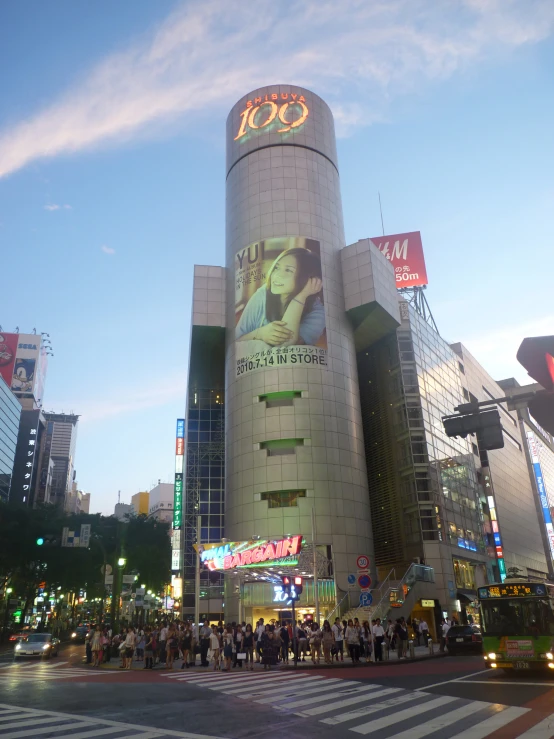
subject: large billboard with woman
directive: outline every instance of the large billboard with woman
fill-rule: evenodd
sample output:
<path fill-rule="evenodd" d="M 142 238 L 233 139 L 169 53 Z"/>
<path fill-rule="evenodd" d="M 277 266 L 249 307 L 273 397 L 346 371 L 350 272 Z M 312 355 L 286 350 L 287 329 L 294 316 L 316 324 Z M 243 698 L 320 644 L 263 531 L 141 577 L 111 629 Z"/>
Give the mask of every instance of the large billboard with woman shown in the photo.
<path fill-rule="evenodd" d="M 327 366 L 327 345 L 320 247 L 318 240 L 288 236 L 267 239 L 248 245 L 235 255 L 235 310 L 236 376 L 267 367 Z"/>

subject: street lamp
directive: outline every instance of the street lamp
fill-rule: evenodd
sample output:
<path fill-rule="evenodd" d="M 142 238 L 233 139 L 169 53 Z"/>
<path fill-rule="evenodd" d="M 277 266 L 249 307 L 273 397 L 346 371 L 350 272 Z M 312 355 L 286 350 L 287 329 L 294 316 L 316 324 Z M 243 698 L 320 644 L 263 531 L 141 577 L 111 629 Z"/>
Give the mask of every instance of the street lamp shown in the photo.
<path fill-rule="evenodd" d="M 118 566 L 123 567 L 124 567 L 126 563 L 126 559 L 122 557 L 121 556 L 118 560 Z"/>
<path fill-rule="evenodd" d="M 7 595 L 8 594 L 11 594 L 13 591 L 14 590 L 10 587 L 9 586 L 6 590 Z"/>

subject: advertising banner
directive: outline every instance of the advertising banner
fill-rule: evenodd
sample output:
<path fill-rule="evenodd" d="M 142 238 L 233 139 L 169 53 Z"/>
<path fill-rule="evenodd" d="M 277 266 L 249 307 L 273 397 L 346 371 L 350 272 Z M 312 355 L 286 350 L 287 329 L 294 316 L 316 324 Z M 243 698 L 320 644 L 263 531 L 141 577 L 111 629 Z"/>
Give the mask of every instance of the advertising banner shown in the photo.
<path fill-rule="evenodd" d="M 396 283 L 398 288 L 405 288 L 424 285 L 428 284 L 425 262 L 420 231 L 370 238 L 371 241 L 391 263 L 394 267 Z"/>
<path fill-rule="evenodd" d="M 540 453 L 539 444 L 536 435 L 531 431 L 526 432 L 533 469 L 538 491 L 550 548 L 551 557 L 554 561 L 554 527 L 551 515 L 549 502 L 540 461 Z"/>
<path fill-rule="evenodd" d="M 20 334 L 7 333 L 0 333 L 0 375 L 11 389 L 19 335 Z"/>
<path fill-rule="evenodd" d="M 238 252 L 235 257 L 235 318 L 236 376 L 240 377 L 252 371 L 265 368 L 308 366 L 327 367 L 327 343 L 320 246 L 318 241 L 301 237 L 277 237 L 253 243 Z"/>
<path fill-rule="evenodd" d="M 40 362 L 41 342 L 41 337 L 34 334 L 18 334 L 17 351 L 11 384 L 12 392 L 17 395 L 30 394 L 34 394 L 35 386 L 39 375 L 38 366 Z"/>

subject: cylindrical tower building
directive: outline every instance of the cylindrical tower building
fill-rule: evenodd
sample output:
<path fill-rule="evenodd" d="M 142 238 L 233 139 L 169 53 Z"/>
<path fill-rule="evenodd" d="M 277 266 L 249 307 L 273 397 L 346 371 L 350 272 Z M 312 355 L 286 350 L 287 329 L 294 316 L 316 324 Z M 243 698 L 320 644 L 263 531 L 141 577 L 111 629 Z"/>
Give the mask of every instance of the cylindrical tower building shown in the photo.
<path fill-rule="evenodd" d="M 345 311 L 340 255 L 345 243 L 333 117 L 327 104 L 310 90 L 288 85 L 273 85 L 250 92 L 233 107 L 227 119 L 226 214 L 227 318 L 226 351 L 226 474 L 225 535 L 230 540 L 269 539 L 300 534 L 312 543 L 312 508 L 315 512 L 317 545 L 331 557 L 338 591 L 348 589 L 348 575 L 355 572 L 357 555 L 374 555 L 353 332 Z"/>

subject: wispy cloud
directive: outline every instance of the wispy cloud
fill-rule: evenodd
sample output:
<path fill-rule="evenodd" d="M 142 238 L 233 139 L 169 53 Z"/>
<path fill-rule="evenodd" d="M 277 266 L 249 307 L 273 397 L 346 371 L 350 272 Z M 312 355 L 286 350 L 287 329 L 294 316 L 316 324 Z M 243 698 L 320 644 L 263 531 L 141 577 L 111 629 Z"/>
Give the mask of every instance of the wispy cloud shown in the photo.
<path fill-rule="evenodd" d="M 340 132 L 381 118 L 391 98 L 421 89 L 432 80 L 442 79 L 514 47 L 538 42 L 552 34 L 554 26 L 554 3 L 550 0 L 386 0 L 304 0 L 284 5 L 273 0 L 257 0 L 255 7 L 235 0 L 208 0 L 183 4 L 151 33 L 119 53 L 108 56 L 75 86 L 34 116 L 0 132 L 0 178 L 39 158 L 71 153 L 102 144 L 134 137 L 138 132 L 182 116 L 215 111 L 219 117 L 246 91 L 275 80 L 308 86 L 323 94 L 336 110 Z"/>
<path fill-rule="evenodd" d="M 114 255 L 116 252 L 117 251 L 113 248 L 106 245 L 102 245 L 100 248 L 104 253 L 110 255 Z"/>
<path fill-rule="evenodd" d="M 71 208 L 73 207 L 67 204 L 60 205 L 62 204 L 49 204 L 44 206 L 44 209 L 48 211 L 69 210 L 73 209 Z"/>
<path fill-rule="evenodd" d="M 72 408 L 71 412 L 80 415 L 80 423 L 90 423 L 101 422 L 134 413 L 163 406 L 169 403 L 179 402 L 183 400 L 185 396 L 186 378 L 182 372 L 173 376 L 164 378 L 163 385 L 154 387 L 157 382 L 153 381 L 148 389 L 143 389 L 147 382 L 132 388 L 122 386 L 113 390 L 110 397 L 106 397 L 106 393 L 102 391 L 102 396 L 97 398 L 87 398 L 79 400 L 49 401 L 48 408 Z"/>

